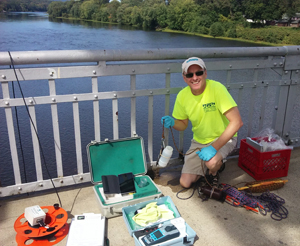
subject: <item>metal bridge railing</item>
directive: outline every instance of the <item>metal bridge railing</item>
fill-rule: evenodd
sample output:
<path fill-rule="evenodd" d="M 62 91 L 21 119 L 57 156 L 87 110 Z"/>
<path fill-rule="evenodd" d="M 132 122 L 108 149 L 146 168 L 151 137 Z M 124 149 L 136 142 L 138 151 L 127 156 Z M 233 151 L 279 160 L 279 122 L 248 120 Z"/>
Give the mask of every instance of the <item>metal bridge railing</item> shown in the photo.
<path fill-rule="evenodd" d="M 291 46 L 287 47 L 211 48 L 187 49 L 165 49 L 128 51 L 118 50 L 88 51 L 84 50 L 66 51 L 46 51 L 12 52 L 0 52 L 0 76 L 1 88 L 3 97 L 0 101 L 0 116 L 7 120 L 0 120 L 0 129 L 7 129 L 8 142 L 1 143 L 10 147 L 11 163 L 1 163 L 1 165 L 9 165 L 13 170 L 10 179 L 14 179 L 13 184 L 0 188 L 1 196 L 5 196 L 52 188 L 51 179 L 44 178 L 42 164 L 41 147 L 38 136 L 35 131 L 39 126 L 39 114 L 35 111 L 39 105 L 49 105 L 51 112 L 52 142 L 54 147 L 56 174 L 52 179 L 56 187 L 71 185 L 90 181 L 90 174 L 85 172 L 82 139 L 84 135 L 81 124 L 82 120 L 80 106 L 83 102 L 90 102 L 92 110 L 93 136 L 90 140 L 103 141 L 109 131 L 103 121 L 111 122 L 112 139 L 120 139 L 120 132 L 127 131 L 121 135 L 133 136 L 137 133 L 138 121 L 145 117 L 143 124 L 146 129 L 146 140 L 148 160 L 150 164 L 156 163 L 155 150 L 159 148 L 159 137 L 156 120 L 157 115 L 171 114 L 173 105 L 176 95 L 185 85 L 181 76 L 181 64 L 183 60 L 191 56 L 198 56 L 205 60 L 208 70 L 208 78 L 218 80 L 226 86 L 238 104 L 244 124 L 243 128 L 239 132 L 239 139 L 251 136 L 267 127 L 273 128 L 277 134 L 283 137 L 286 143 L 298 146 L 299 139 L 300 103 L 300 46 Z M 27 141 L 31 142 L 36 175 L 33 181 L 25 182 L 22 178 L 20 150 L 17 146 L 16 123 L 13 114 L 15 107 L 24 108 L 26 103 L 32 120 L 30 126 L 31 136 L 27 134 Z M 60 106 L 65 104 L 72 104 L 74 136 L 70 136 L 75 147 L 76 165 L 76 170 L 69 175 L 65 175 L 64 168 L 66 164 L 62 153 L 61 138 L 62 130 L 60 126 L 61 117 L 59 113 Z M 18 79 L 24 89 L 30 81 L 47 81 L 49 93 L 45 95 L 36 95 L 34 88 L 30 90 L 30 95 L 12 97 L 12 88 L 9 83 Z M 83 81 L 91 89 L 74 93 L 57 93 L 57 84 L 61 85 L 72 79 Z M 119 108 L 125 105 L 129 107 L 127 114 L 130 119 L 130 129 L 125 130 L 124 124 L 119 117 Z M 104 101 L 111 101 L 111 119 L 103 118 L 103 109 L 99 103 Z M 179 148 L 182 152 L 190 137 L 180 133 L 178 136 Z M 140 102 L 138 98 L 143 98 L 147 101 L 146 112 L 139 113 Z M 130 99 L 130 104 L 123 103 L 123 99 Z M 164 131 L 167 142 L 169 137 L 168 131 Z M 110 90 L 105 89 L 103 83 L 109 86 Z M 69 81 L 68 86 L 73 86 Z"/>

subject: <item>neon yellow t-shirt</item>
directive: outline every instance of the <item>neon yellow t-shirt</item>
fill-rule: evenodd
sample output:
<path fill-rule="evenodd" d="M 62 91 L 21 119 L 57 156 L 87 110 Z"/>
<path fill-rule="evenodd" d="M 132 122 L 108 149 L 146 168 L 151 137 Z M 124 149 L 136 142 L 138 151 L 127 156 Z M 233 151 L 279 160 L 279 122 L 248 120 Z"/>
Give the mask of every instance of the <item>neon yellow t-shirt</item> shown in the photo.
<path fill-rule="evenodd" d="M 189 86 L 186 87 L 178 93 L 175 103 L 172 116 L 176 119 L 183 120 L 188 119 L 192 122 L 193 139 L 200 143 L 206 144 L 211 142 L 222 134 L 230 122 L 228 120 L 223 114 L 230 109 L 237 106 L 237 105 L 227 90 L 226 87 L 219 82 L 207 79 L 206 80 L 206 88 L 202 94 L 197 96 L 193 95 Z M 237 136 L 237 132 L 236 134 L 233 136 Z"/>

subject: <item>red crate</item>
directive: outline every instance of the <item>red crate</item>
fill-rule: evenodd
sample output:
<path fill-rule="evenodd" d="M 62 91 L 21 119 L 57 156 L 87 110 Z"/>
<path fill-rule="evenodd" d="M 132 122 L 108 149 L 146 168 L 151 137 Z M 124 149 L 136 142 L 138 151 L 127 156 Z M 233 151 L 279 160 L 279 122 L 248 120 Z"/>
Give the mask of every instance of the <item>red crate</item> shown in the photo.
<path fill-rule="evenodd" d="M 241 168 L 256 180 L 270 179 L 275 178 L 283 177 L 287 176 L 288 172 L 289 165 L 291 152 L 291 149 L 278 150 L 274 151 L 265 152 L 261 152 L 250 145 L 246 141 L 246 139 L 242 139 L 241 142 L 239 156 L 238 166 Z"/>

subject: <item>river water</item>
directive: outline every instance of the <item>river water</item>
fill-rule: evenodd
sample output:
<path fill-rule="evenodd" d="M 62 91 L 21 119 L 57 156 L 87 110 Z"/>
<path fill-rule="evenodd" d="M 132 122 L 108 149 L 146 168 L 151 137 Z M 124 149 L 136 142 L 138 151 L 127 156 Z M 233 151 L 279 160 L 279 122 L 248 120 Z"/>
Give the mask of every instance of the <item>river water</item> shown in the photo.
<path fill-rule="evenodd" d="M 147 31 L 129 26 L 124 26 L 94 22 L 69 20 L 49 20 L 47 13 L 0 13 L 0 52 L 15 51 L 58 50 L 103 50 L 116 49 L 120 50 L 139 49 L 176 48 L 225 47 L 237 47 L 258 46 L 254 44 L 243 42 L 200 37 L 191 35 L 151 31 Z M 74 138 L 70 141 L 69 136 L 73 136 L 74 129 L 72 125 L 72 104 L 59 111 L 60 119 L 61 135 L 63 158 L 63 163 L 70 163 L 70 166 L 64 166 L 64 175 L 74 174 L 76 166 Z M 35 181 L 35 172 L 31 141 L 30 125 L 25 111 L 22 106 L 18 111 L 19 120 L 24 158 L 24 163 L 19 153 L 20 167 L 22 175 L 22 181 Z M 40 138 L 45 152 L 46 161 L 50 168 L 50 173 L 55 176 L 55 159 L 53 141 L 46 141 L 53 138 L 51 123 L 51 113 L 49 107 L 36 108 Z M 8 139 L 4 108 L 0 108 L 0 181 L 3 186 L 14 184 L 12 165 Z M 47 82 L 43 88 L 39 86 L 41 82 L 22 83 L 25 96 L 47 95 L 48 91 Z M 67 86 L 58 87 L 58 94 L 82 92 L 90 92 L 81 81 L 75 80 Z M 81 124 L 83 148 L 93 138 L 93 126 L 92 121 Z M 106 128 L 101 129 L 102 132 L 110 132 L 107 137 L 112 137 L 111 124 L 111 111 L 103 112 L 102 121 L 105 121 Z M 92 115 L 92 104 L 82 104 L 81 118 L 86 111 Z M 138 134 L 144 137 L 148 134 L 142 130 L 147 129 L 147 125 L 139 129 Z M 84 171 L 88 171 L 87 159 L 83 149 Z M 126 130 L 126 126 L 120 128 L 120 137 L 131 136 L 121 132 Z M 107 102 L 106 106 L 103 101 L 102 109 L 109 105 L 111 108 L 111 102 Z M 161 132 L 161 126 L 159 126 L 158 139 Z M 3 98 L 1 87 L 0 89 L 0 98 Z M 131 127 L 128 119 L 127 129 Z M 16 95 L 20 97 L 20 92 L 16 91 Z M 154 117 L 160 121 L 160 115 Z M 158 150 L 154 149 L 155 157 Z M 44 179 L 48 178 L 44 172 Z M 41 126 L 45 126 L 44 130 Z"/>

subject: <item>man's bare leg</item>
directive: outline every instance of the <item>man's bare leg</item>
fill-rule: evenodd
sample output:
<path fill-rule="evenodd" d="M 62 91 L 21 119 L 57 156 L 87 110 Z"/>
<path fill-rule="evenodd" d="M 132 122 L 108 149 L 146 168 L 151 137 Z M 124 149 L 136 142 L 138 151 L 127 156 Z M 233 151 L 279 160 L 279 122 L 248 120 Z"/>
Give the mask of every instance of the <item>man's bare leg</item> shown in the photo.
<path fill-rule="evenodd" d="M 192 184 L 196 182 L 201 176 L 199 175 L 186 173 L 182 173 L 180 179 L 180 183 L 182 187 L 186 188 L 190 188 Z"/>

